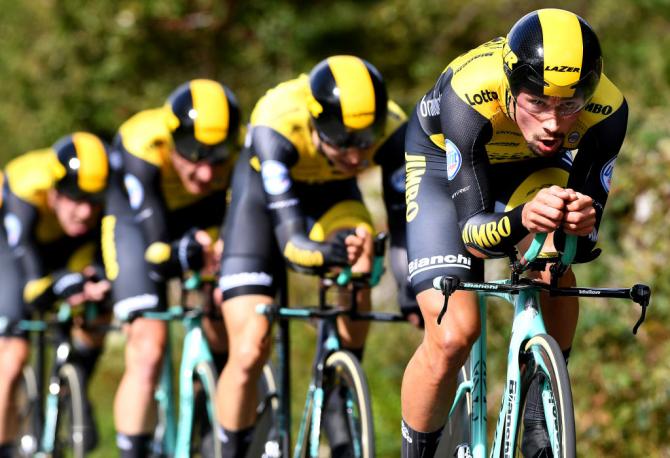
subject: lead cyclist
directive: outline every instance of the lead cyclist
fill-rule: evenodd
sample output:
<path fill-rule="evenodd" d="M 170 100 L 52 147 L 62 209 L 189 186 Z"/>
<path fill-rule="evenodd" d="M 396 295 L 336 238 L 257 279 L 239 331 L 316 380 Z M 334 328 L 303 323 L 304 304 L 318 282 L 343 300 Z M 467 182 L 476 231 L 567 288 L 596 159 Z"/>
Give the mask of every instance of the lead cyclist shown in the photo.
<path fill-rule="evenodd" d="M 449 274 L 465 281 L 483 281 L 483 259 L 504 256 L 516 248 L 523 250 L 534 233 L 549 233 L 547 249 L 561 248 L 565 233 L 579 236 L 577 262 L 589 262 L 599 253 L 595 246 L 616 159 L 626 132 L 628 109 L 623 95 L 602 71 L 602 56 L 598 38 L 590 25 L 575 13 L 557 9 L 541 9 L 527 14 L 514 24 L 507 36 L 491 40 L 453 60 L 440 75 L 435 85 L 422 97 L 410 119 L 406 139 L 408 251 L 410 279 L 425 321 L 425 336 L 407 366 L 402 383 L 402 457 L 433 457 L 454 396 L 457 375 L 480 331 L 480 319 L 476 293 L 459 291 L 453 294 L 441 326 L 435 322 L 445 300 L 440 292 L 431 288 L 434 277 Z M 567 361 L 578 320 L 579 306 L 576 298 L 542 296 L 542 310 L 549 333 L 557 340 Z M 538 387 L 531 387 L 526 413 L 523 455 L 529 457 L 551 456 Z M 559 286 L 574 286 L 577 280 L 570 269 L 561 278 Z M 548 282 L 548 269 L 535 275 Z"/>

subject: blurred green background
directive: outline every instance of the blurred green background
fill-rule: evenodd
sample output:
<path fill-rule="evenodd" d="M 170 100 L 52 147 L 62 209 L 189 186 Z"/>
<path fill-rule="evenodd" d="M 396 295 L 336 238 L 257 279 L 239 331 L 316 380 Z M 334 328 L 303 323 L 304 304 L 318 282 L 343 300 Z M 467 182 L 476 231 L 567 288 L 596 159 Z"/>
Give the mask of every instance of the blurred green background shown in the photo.
<path fill-rule="evenodd" d="M 1 164 L 23 152 L 52 144 L 58 137 L 74 130 L 91 130 L 110 140 L 119 124 L 138 110 L 161 105 L 173 88 L 189 78 L 204 77 L 220 79 L 236 92 L 246 117 L 265 90 L 308 69 L 331 53 L 352 53 L 370 60 L 385 75 L 391 96 L 408 112 L 453 57 L 491 38 L 505 34 L 517 18 L 538 7 L 557 6 L 574 11 L 588 20 L 599 34 L 605 57 L 605 72 L 623 91 L 630 105 L 629 131 L 617 167 L 601 233 L 602 256 L 595 262 L 577 268 L 581 283 L 597 286 L 626 286 L 643 281 L 653 287 L 653 301 L 648 320 L 636 338 L 629 332 L 639 312 L 627 302 L 584 300 L 579 327 L 570 363 L 577 413 L 578 444 L 581 456 L 670 456 L 670 342 L 667 324 L 670 317 L 670 242 L 667 235 L 670 211 L 670 0 L 609 1 L 605 0 L 549 2 L 544 1 L 478 0 L 451 3 L 443 0 L 332 1 L 108 0 L 0 0 L 0 112 Z M 404 325 L 374 325 L 364 362 L 374 396 L 379 456 L 399 456 L 399 387 L 404 365 L 422 336 Z M 121 364 L 122 338 L 114 335 L 91 390 L 105 439 L 97 456 L 114 455 L 111 402 Z M 509 330 L 510 308 L 492 306 L 490 320 L 490 418 L 495 418 L 502 353 Z M 311 354 L 312 330 L 296 323 L 295 363 L 297 388 L 302 392 Z M 375 307 L 394 310 L 393 283 L 388 279 L 375 295 Z M 384 227 L 374 173 L 365 193 Z M 313 284 L 303 278 L 294 282 L 296 295 L 314 290 Z M 502 266 L 491 262 L 490 273 L 499 276 Z"/>

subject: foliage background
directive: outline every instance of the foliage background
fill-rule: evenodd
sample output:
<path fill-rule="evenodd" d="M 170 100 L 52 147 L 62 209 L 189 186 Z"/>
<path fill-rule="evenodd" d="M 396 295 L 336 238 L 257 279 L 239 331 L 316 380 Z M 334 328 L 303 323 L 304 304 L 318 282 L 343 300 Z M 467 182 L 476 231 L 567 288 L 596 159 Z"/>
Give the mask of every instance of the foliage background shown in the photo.
<path fill-rule="evenodd" d="M 670 0 L 585 1 L 472 0 L 463 3 L 440 0 L 299 0 L 288 2 L 272 0 L 34 0 L 27 2 L 0 0 L 0 136 L 3 140 L 0 163 L 26 151 L 52 144 L 58 137 L 74 130 L 91 130 L 111 141 L 118 124 L 138 110 L 160 105 L 174 87 L 192 77 L 220 78 L 236 92 L 246 116 L 265 90 L 312 67 L 318 61 L 333 53 L 352 53 L 371 60 L 386 77 L 391 95 L 408 111 L 453 57 L 495 36 L 504 35 L 517 18 L 534 9 L 551 5 L 573 10 L 587 19 L 598 32 L 605 55 L 605 71 L 625 93 L 631 109 L 628 136 L 619 159 L 601 238 L 604 254 L 595 263 L 577 268 L 583 285 L 624 286 L 640 281 L 653 286 L 653 307 L 638 337 L 629 332 L 638 311 L 625 302 L 585 300 L 570 366 L 575 393 L 581 456 L 670 456 L 670 387 L 670 341 L 666 324 L 670 316 L 670 275 L 667 225 L 670 221 L 670 58 Z M 399 455 L 399 383 L 405 362 L 421 337 L 414 331 L 402 326 L 393 329 L 374 327 L 365 361 L 375 398 L 380 456 Z M 120 350 L 114 340 L 94 384 L 94 395 L 105 436 L 100 457 L 113 451 L 110 403 L 120 364 Z M 495 350 L 508 334 L 509 309 L 493 307 L 490 320 L 492 378 L 499 363 Z M 393 309 L 393 285 L 388 281 L 376 297 L 377 306 Z M 378 194 L 369 190 L 371 203 L 378 205 Z M 310 358 L 310 354 L 297 350 L 297 360 Z M 311 331 L 300 331 L 308 342 Z"/>

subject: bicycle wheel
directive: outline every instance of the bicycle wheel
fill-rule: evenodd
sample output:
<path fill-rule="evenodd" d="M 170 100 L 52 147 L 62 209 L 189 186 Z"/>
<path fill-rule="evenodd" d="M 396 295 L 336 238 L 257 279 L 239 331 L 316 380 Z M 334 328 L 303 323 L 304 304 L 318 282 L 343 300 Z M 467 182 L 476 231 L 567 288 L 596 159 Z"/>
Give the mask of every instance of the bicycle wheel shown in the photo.
<path fill-rule="evenodd" d="M 75 365 L 69 363 L 62 366 L 59 371 L 60 388 L 58 398 L 58 414 L 56 424 L 56 435 L 54 445 L 54 458 L 59 458 L 67 455 L 76 458 L 83 458 L 86 453 L 84 436 L 85 432 L 84 414 L 85 388 L 82 369 Z"/>
<path fill-rule="evenodd" d="M 278 414 L 279 408 L 277 379 L 272 364 L 268 361 L 264 366 L 261 376 L 258 383 L 258 396 L 257 419 L 254 432 L 254 436 L 250 445 L 246 456 L 250 458 L 277 458 L 281 457 L 281 452 L 279 434 Z"/>
<path fill-rule="evenodd" d="M 14 397 L 16 409 L 16 424 L 18 429 L 17 440 L 19 456 L 26 457 L 34 455 L 38 448 L 39 434 L 39 403 L 37 387 L 37 379 L 34 371 L 32 367 L 28 366 L 23 369 L 22 375 L 14 391 Z"/>
<path fill-rule="evenodd" d="M 470 427 L 470 417 L 472 413 L 472 398 L 471 393 L 467 393 L 459 402 L 444 428 L 435 456 L 455 456 L 454 451 L 463 444 L 471 444 Z M 469 358 L 464 365 L 459 371 L 457 382 L 459 384 L 470 380 L 469 368 L 470 366 Z"/>
<path fill-rule="evenodd" d="M 193 418 L 194 422 L 191 431 L 191 451 L 190 456 L 199 456 L 217 458 L 222 457 L 221 443 L 216 437 L 216 433 L 212 423 L 213 418 L 215 427 L 217 419 L 215 398 L 217 377 L 213 363 L 204 361 L 197 364 L 194 371 L 194 391 L 195 409 Z"/>
<path fill-rule="evenodd" d="M 321 426 L 324 431 L 320 435 L 319 456 L 369 458 L 375 457 L 374 430 L 370 396 L 366 378 L 358 359 L 348 351 L 336 351 L 327 357 L 323 371 L 324 403 L 322 410 Z M 343 411 L 328 412 L 332 396 L 340 396 L 343 402 L 339 404 Z M 308 423 L 308 432 L 312 429 Z M 311 447 L 306 447 L 307 452 Z"/>
<path fill-rule="evenodd" d="M 551 412 L 546 412 L 541 404 L 544 414 L 553 424 L 554 437 L 551 456 L 563 458 L 574 458 L 576 454 L 576 445 L 574 411 L 570 383 L 566 365 L 560 348 L 556 341 L 550 336 L 542 334 L 529 339 L 524 348 L 524 352 L 521 356 L 522 372 L 521 402 L 518 422 L 516 426 L 516 443 L 515 448 L 511 456 L 522 456 L 522 442 L 525 431 L 524 425 L 525 421 L 527 394 L 533 382 L 539 383 L 543 396 L 551 407 Z M 501 456 L 505 456 L 505 446 L 501 448 Z"/>

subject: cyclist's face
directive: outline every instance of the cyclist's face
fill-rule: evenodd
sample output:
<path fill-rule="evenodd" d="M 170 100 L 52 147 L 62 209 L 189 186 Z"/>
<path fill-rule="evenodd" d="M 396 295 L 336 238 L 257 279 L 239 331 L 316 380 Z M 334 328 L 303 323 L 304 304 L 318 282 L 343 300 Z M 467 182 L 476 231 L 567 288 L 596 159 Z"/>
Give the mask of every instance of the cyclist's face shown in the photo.
<path fill-rule="evenodd" d="M 188 193 L 196 195 L 205 193 L 209 191 L 217 176 L 221 176 L 223 164 L 213 164 L 206 161 L 192 162 L 181 156 L 176 151 L 172 153 L 172 161 L 175 169 L 184 187 Z"/>
<path fill-rule="evenodd" d="M 364 149 L 355 147 L 340 148 L 330 144 L 320 139 L 315 129 L 312 134 L 314 144 L 321 150 L 331 163 L 340 171 L 344 173 L 353 173 L 366 167 L 369 163 L 365 158 L 369 148 Z"/>
<path fill-rule="evenodd" d="M 554 97 L 542 97 L 534 95 L 522 89 L 516 98 L 516 110 L 513 105 L 510 110 L 515 112 L 516 122 L 530 149 L 537 155 L 543 157 L 551 157 L 559 151 L 566 135 L 575 123 L 580 114 L 584 104 L 576 100 Z M 514 100 L 509 103 L 514 104 Z"/>
<path fill-rule="evenodd" d="M 90 231 L 100 222 L 100 218 L 102 206 L 85 200 L 75 200 L 55 190 L 51 190 L 48 196 L 50 206 L 56 215 L 58 221 L 64 232 L 71 237 L 75 237 L 83 235 Z"/>

